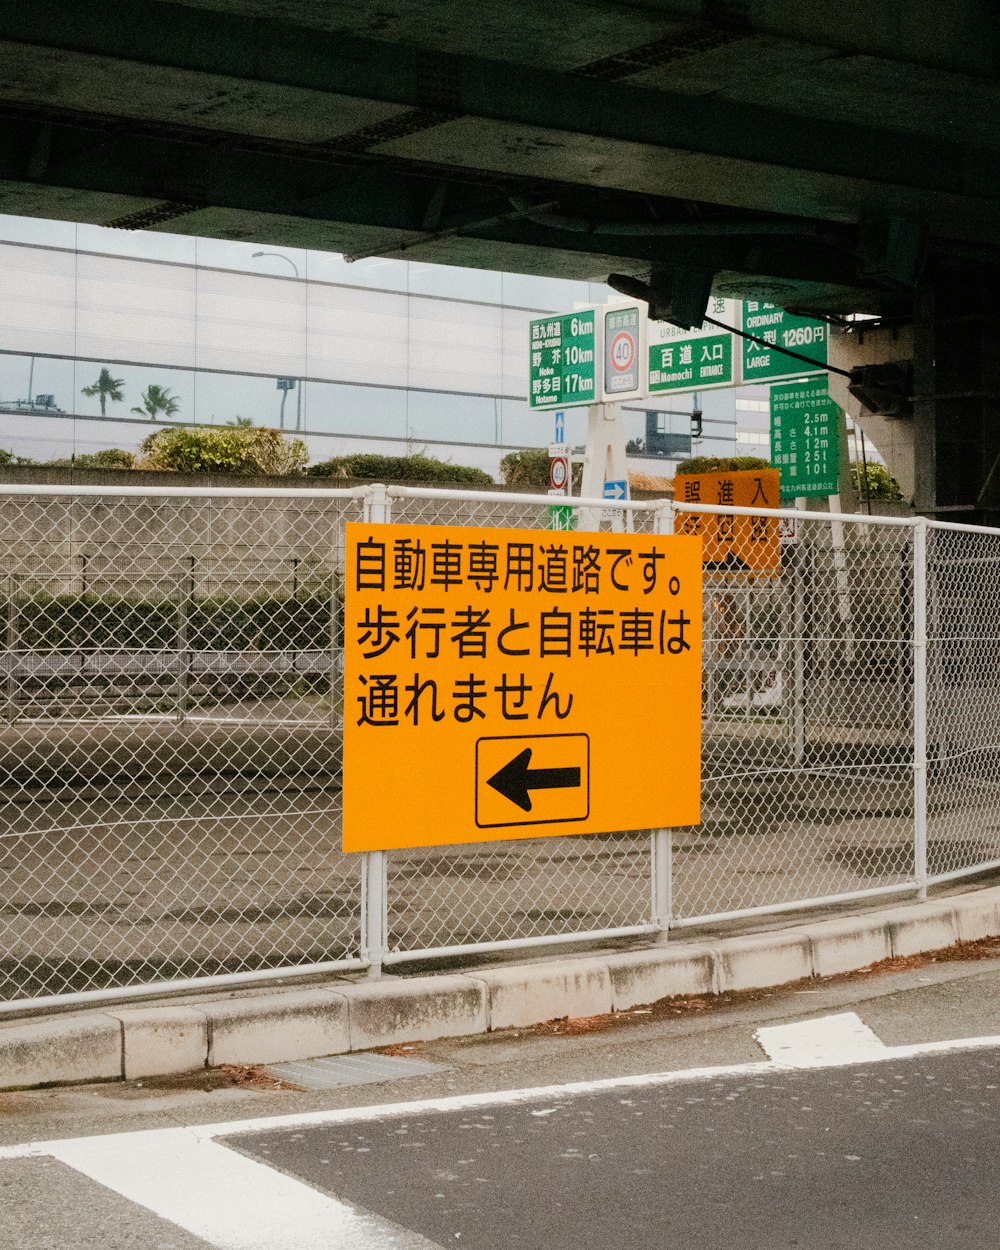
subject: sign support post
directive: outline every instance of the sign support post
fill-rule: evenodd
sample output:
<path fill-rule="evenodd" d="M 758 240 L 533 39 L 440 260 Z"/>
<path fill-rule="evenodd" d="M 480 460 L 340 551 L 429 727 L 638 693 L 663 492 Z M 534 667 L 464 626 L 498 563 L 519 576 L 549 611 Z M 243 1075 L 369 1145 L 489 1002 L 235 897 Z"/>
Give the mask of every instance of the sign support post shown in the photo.
<path fill-rule="evenodd" d="M 529 404 L 532 409 L 564 409 L 570 406 L 588 406 L 588 433 L 581 495 L 625 502 L 629 497 L 625 438 L 621 402 L 644 398 L 648 391 L 647 312 L 645 304 L 626 302 L 595 306 L 579 305 L 574 312 L 535 319 L 529 323 Z M 569 477 L 570 458 L 562 448 L 560 411 L 557 416 L 555 448 L 550 453 L 555 476 L 549 485 L 559 488 L 562 475 Z M 586 531 L 598 531 L 607 509 L 581 508 L 577 528 Z M 630 532 L 632 522 L 622 509 L 611 509 L 613 532 Z"/>
<path fill-rule="evenodd" d="M 588 430 L 581 490 L 583 498 L 605 498 L 605 483 L 624 482 L 624 499 L 629 499 L 626 447 L 621 405 L 616 403 L 593 404 L 588 410 Z M 601 511 L 595 508 L 581 508 L 578 528 L 582 531 L 594 531 L 600 529 Z M 625 532 L 631 519 L 629 515 L 613 528 L 614 532 Z"/>
<path fill-rule="evenodd" d="M 362 868 L 361 949 L 362 957 L 368 960 L 367 977 L 373 979 L 381 978 L 384 959 L 388 949 L 388 892 L 387 853 L 383 850 L 370 850 L 365 852 Z M 364 521 L 369 524 L 385 524 L 391 520 L 391 504 L 384 484 L 374 484 L 364 502 Z"/>
<path fill-rule="evenodd" d="M 793 761 L 797 767 L 802 767 L 805 755 L 805 653 L 806 603 L 805 599 L 806 565 L 810 548 L 801 540 L 793 544 L 793 635 L 794 639 L 792 728 L 793 732 Z M 797 497 L 795 501 L 795 508 L 800 511 L 806 511 L 806 497 Z"/>
<path fill-rule="evenodd" d="M 387 869 L 386 865 L 387 855 L 386 851 L 370 851 L 365 853 L 362 869 L 361 957 L 367 960 L 367 978 L 376 979 L 381 978 L 384 960 L 388 949 Z"/>
<path fill-rule="evenodd" d="M 658 937 L 661 942 L 667 940 L 672 919 L 672 831 L 668 827 L 651 830 L 652 922 L 659 932 Z"/>

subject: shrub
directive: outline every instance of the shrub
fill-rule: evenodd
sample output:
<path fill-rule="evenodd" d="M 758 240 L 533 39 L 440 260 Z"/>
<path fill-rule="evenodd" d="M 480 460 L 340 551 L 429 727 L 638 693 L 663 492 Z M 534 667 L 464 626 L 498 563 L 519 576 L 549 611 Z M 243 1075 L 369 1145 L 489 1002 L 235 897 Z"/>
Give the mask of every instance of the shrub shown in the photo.
<path fill-rule="evenodd" d="M 764 458 L 753 456 L 719 457 L 701 456 L 682 461 L 676 467 L 675 474 L 701 474 L 756 469 L 772 468 L 770 461 Z"/>
<path fill-rule="evenodd" d="M 76 648 L 111 651 L 172 649 L 178 645 L 178 600 L 162 597 L 144 599 L 90 594 L 50 596 L 39 594 L 18 599 L 16 622 L 18 646 L 36 651 Z M 331 644 L 331 598 L 329 592 L 292 596 L 189 598 L 185 617 L 187 645 L 193 650 L 327 650 Z"/>
<path fill-rule="evenodd" d="M 534 493 L 545 493 L 549 487 L 549 456 L 547 448 L 527 448 L 504 456 L 500 463 L 501 474 L 505 485 L 512 489 Z M 573 464 L 572 469 L 572 482 L 574 492 L 579 493 L 582 481 L 582 464 Z"/>
<path fill-rule="evenodd" d="M 184 427 L 160 429 L 146 438 L 141 446 L 145 457 L 136 467 L 181 472 L 214 472 L 248 475 L 287 476 L 301 473 L 308 461 L 308 451 L 302 439 L 288 439 L 277 430 L 260 427 L 227 426 L 223 427 Z"/>
<path fill-rule="evenodd" d="M 421 454 L 402 457 L 358 453 L 330 459 L 310 466 L 307 471 L 308 475 L 319 477 L 344 477 L 367 481 L 441 483 L 471 486 L 491 486 L 495 484 L 491 476 L 479 468 L 454 464 Z"/>
<path fill-rule="evenodd" d="M 883 464 L 869 462 L 851 461 L 851 472 L 854 488 L 861 500 L 884 501 L 898 501 L 902 499 L 902 493 L 898 483 Z"/>
<path fill-rule="evenodd" d="M 105 449 L 92 453 L 78 453 L 68 458 L 61 458 L 47 462 L 49 467 L 67 467 L 81 469 L 108 470 L 130 470 L 134 468 L 136 459 L 135 454 L 123 449 Z"/>

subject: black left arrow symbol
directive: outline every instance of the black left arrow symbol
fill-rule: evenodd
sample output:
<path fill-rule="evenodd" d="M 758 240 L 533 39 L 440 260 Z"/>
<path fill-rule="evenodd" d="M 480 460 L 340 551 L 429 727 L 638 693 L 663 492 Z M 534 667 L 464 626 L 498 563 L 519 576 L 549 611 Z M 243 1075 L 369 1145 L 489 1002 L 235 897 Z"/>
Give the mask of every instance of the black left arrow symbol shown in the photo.
<path fill-rule="evenodd" d="M 581 784 L 581 771 L 579 767 L 529 769 L 533 748 L 526 748 L 488 779 L 488 785 L 526 812 L 533 810 L 530 791 L 545 789 L 564 789 L 579 788 Z"/>

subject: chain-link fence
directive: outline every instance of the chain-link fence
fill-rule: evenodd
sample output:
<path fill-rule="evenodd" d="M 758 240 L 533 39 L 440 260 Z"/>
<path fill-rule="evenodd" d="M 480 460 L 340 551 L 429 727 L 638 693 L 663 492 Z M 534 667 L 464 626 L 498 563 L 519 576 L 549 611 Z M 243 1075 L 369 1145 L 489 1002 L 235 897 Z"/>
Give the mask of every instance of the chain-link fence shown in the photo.
<path fill-rule="evenodd" d="M 563 837 L 392 852 L 388 858 L 387 959 L 413 958 L 428 950 L 523 944 L 542 940 L 639 931 L 652 927 L 649 835 L 631 832 L 583 837 Z M 464 493 L 461 497 L 428 490 L 389 488 L 392 521 L 411 524 L 466 525 L 547 530 L 577 523 L 575 513 L 585 511 L 589 525 L 606 530 L 617 528 L 639 533 L 654 533 L 661 510 L 657 504 L 642 503 L 603 509 L 572 507 L 573 521 L 552 498 Z"/>
<path fill-rule="evenodd" d="M 298 969 L 363 967 L 439 954 L 627 934 L 923 886 L 1000 863 L 1000 707 L 992 678 L 1000 666 L 1000 533 L 915 520 L 782 513 L 782 538 L 773 512 L 653 503 L 603 506 L 534 496 L 375 487 L 353 492 L 3 488 L 4 538 L 0 553 L 0 1002 L 136 989 L 191 979 L 213 984 Z M 578 525 L 651 533 L 714 526 L 705 562 L 702 825 L 672 832 L 632 831 L 346 856 L 341 852 L 343 526 L 353 520 L 566 530 Z M 643 751 L 643 708 L 635 708 L 634 751 Z M 649 786 L 662 785 L 657 759 L 649 758 Z"/>
<path fill-rule="evenodd" d="M 929 529 L 927 547 L 927 722 L 926 737 L 927 785 L 927 862 L 930 877 L 948 877 L 1000 862 L 1000 649 L 1000 533 L 938 524 Z"/>
<path fill-rule="evenodd" d="M 673 900 L 675 924 L 700 921 L 708 916 L 771 909 L 807 900 L 853 896 L 914 882 L 913 683 L 913 526 L 855 518 L 839 522 L 824 514 L 802 513 L 786 520 L 784 538 L 765 513 L 737 515 L 678 507 L 678 530 L 725 524 L 725 559 L 705 564 L 702 825 L 675 835 Z"/>
<path fill-rule="evenodd" d="M 346 492 L 235 492 L 20 492 L 6 488 L 0 498 L 4 537 L 0 554 L 0 685 L 0 999 L 32 998 L 358 958 L 360 919 L 359 866 L 341 854 L 339 820 L 342 757 L 339 604 L 344 521 L 362 516 L 362 500 Z"/>

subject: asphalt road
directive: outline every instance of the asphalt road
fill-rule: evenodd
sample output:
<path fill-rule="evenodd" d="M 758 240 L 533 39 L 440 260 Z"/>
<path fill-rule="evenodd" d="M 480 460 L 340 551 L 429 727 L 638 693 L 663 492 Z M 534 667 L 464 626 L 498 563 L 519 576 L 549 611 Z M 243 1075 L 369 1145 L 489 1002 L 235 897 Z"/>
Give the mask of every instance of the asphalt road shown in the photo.
<path fill-rule="evenodd" d="M 933 964 L 895 975 L 854 979 L 793 994 L 773 992 L 716 1010 L 694 1010 L 601 1032 L 513 1032 L 425 1045 L 413 1051 L 446 1067 L 433 1075 L 313 1094 L 241 1088 L 205 1090 L 206 1078 L 0 1095 L 0 1243 L 26 1250 L 223 1247 L 227 1250 L 414 1250 L 533 1246 L 579 1250 L 684 1246 L 686 1250 L 848 1250 L 979 1250 L 994 1243 L 1000 1204 L 996 1191 L 1000 1050 L 995 1042 L 963 1051 L 934 1049 L 935 1044 L 1000 1034 L 1000 962 Z"/>
<path fill-rule="evenodd" d="M 399 1114 L 380 1122 L 283 1131 L 228 1140 L 230 1146 L 445 1246 L 460 1245 L 467 1250 L 546 1247 L 552 1250 L 606 1250 L 677 1245 L 708 1250 L 851 1247 L 855 1250 L 912 1250 L 916 1244 L 944 1250 L 981 1250 L 995 1242 L 1000 1200 L 996 1192 L 1000 1053 L 993 1051 L 827 1070 L 715 1078 L 678 1086 L 554 1096 L 535 1103 L 449 1113 Z"/>

